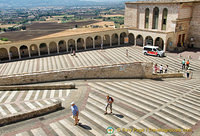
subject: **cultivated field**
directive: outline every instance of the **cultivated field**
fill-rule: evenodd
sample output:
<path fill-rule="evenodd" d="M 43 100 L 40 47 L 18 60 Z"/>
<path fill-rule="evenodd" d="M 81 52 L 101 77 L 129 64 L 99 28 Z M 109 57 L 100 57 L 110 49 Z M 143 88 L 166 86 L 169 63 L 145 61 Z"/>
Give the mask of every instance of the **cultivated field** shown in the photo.
<path fill-rule="evenodd" d="M 76 24 L 79 27 L 91 24 L 98 22 L 99 21 L 92 20 L 91 21 L 73 22 L 66 23 L 62 24 L 54 23 L 35 23 L 27 27 L 26 31 L 22 31 L 8 32 L 1 34 L 0 33 L 0 37 L 4 37 L 8 38 L 9 41 L 20 41 L 33 39 L 39 37 L 40 37 L 51 34 L 56 33 L 63 31 L 67 30 L 65 29 L 70 29 L 75 27 Z"/>

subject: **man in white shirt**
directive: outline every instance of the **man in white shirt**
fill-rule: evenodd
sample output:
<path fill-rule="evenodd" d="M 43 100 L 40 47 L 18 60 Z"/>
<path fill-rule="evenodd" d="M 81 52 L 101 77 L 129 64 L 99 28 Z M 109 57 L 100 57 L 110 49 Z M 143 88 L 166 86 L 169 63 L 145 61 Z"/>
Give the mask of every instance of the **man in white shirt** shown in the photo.
<path fill-rule="evenodd" d="M 160 69 L 160 73 L 163 73 L 163 66 L 161 64 Z"/>

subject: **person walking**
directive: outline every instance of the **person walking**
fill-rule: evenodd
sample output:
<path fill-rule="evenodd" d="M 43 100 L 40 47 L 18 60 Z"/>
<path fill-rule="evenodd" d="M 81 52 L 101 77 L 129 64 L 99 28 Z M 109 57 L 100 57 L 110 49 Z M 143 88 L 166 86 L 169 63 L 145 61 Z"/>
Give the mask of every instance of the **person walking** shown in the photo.
<path fill-rule="evenodd" d="M 185 69 L 185 58 L 182 62 L 182 70 Z"/>
<path fill-rule="evenodd" d="M 78 107 L 76 106 L 74 102 L 71 103 L 71 108 L 73 116 L 73 117 L 75 120 L 74 125 L 78 125 L 79 121 L 78 117 L 79 113 Z"/>
<path fill-rule="evenodd" d="M 188 59 L 186 62 L 186 69 L 190 68 L 189 67 L 189 65 L 190 63 Z"/>
<path fill-rule="evenodd" d="M 158 69 L 157 65 L 156 63 L 154 66 L 154 70 L 156 74 Z"/>
<path fill-rule="evenodd" d="M 187 79 L 189 79 L 191 71 L 190 67 L 188 67 L 186 73 Z"/>
<path fill-rule="evenodd" d="M 73 50 L 73 56 L 76 56 L 75 50 Z"/>
<path fill-rule="evenodd" d="M 126 49 L 126 57 L 128 57 L 128 49 Z"/>
<path fill-rule="evenodd" d="M 160 73 L 163 73 L 163 67 L 164 66 L 160 65 Z"/>
<path fill-rule="evenodd" d="M 108 95 L 107 94 L 106 100 L 107 98 L 107 102 L 105 110 L 106 110 L 104 114 L 107 114 L 107 109 L 109 105 L 110 107 L 110 113 L 112 113 L 112 104 L 114 101 L 114 99 Z"/>
<path fill-rule="evenodd" d="M 101 43 L 101 50 L 103 50 L 103 43 Z"/>
<path fill-rule="evenodd" d="M 168 69 L 168 65 L 166 65 L 165 69 L 165 73 L 167 73 Z"/>

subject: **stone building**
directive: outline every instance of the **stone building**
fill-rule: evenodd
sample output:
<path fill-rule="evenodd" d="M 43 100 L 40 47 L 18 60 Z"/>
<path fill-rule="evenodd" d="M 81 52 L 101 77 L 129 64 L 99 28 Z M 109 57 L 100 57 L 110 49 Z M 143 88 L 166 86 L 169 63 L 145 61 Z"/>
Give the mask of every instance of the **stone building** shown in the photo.
<path fill-rule="evenodd" d="M 185 49 L 189 47 L 193 47 L 200 48 L 200 0 L 156 0 L 152 1 L 147 1 L 125 2 L 125 27 L 129 29 L 129 33 L 133 34 L 135 39 L 134 40 L 136 45 L 145 46 L 143 45 L 149 44 L 159 46 L 164 50 L 173 51 L 180 51 Z"/>

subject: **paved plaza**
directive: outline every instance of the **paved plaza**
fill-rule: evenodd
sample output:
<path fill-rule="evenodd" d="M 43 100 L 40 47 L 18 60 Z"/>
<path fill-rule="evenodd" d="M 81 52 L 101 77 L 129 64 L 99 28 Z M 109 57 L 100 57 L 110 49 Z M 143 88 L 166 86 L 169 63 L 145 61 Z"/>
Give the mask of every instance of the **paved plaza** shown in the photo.
<path fill-rule="evenodd" d="M 177 78 L 153 80 L 149 79 L 137 79 L 83 80 L 76 80 L 72 81 L 76 84 L 76 89 L 45 90 L 3 91 L 0 92 L 0 117 L 4 116 L 25 110 L 31 110 L 58 101 L 62 101 L 65 109 L 42 116 L 3 126 L 0 129 L 0 134 L 3 136 L 54 136 L 83 136 L 103 136 L 107 135 L 107 127 L 113 127 L 115 130 L 113 135 L 126 136 L 132 135 L 137 136 L 196 136 L 200 136 L 200 66 L 198 61 L 191 60 L 191 67 L 193 71 L 193 79 Z M 169 72 L 177 72 L 181 67 L 181 62 L 182 58 L 172 57 L 168 57 L 161 58 L 143 55 L 141 48 L 135 47 L 122 47 L 109 49 L 89 51 L 77 53 L 77 58 L 68 54 L 21 61 L 1 64 L 1 76 L 5 76 L 15 74 L 19 74 L 35 72 L 42 72 L 50 70 L 58 70 L 83 67 L 106 65 L 120 63 L 141 61 L 150 61 L 158 64 L 169 65 Z M 71 101 L 75 101 L 80 111 L 80 126 L 74 126 L 70 105 Z M 113 114 L 109 115 L 104 115 L 107 93 L 114 98 L 113 109 Z M 170 133 L 159 131 L 160 129 L 171 130 L 181 130 L 177 132 Z M 129 57 L 126 57 L 125 52 L 127 48 L 129 51 Z M 56 82 L 62 84 L 69 81 Z M 46 83 L 49 84 L 57 84 L 55 83 Z"/>
<path fill-rule="evenodd" d="M 74 69 L 84 67 L 98 66 L 116 64 L 124 63 L 137 62 L 153 62 L 163 66 L 168 65 L 169 65 L 169 72 L 177 72 L 178 69 L 180 71 L 182 58 L 176 58 L 168 56 L 163 58 L 156 57 L 152 56 L 147 56 L 143 55 L 141 47 L 137 47 L 129 46 L 131 47 L 126 47 L 112 48 L 101 50 L 95 50 L 76 53 L 76 57 L 69 54 L 50 56 L 41 58 L 24 60 L 22 61 L 18 61 L 7 63 L 0 64 L 0 76 L 7 76 L 24 74 L 39 73 L 49 71 L 56 71 Z M 200 62 L 192 63 L 194 61 L 191 61 L 191 67 L 194 70 L 200 70 Z M 130 50 L 129 51 L 129 57 L 126 57 L 126 49 Z"/>

